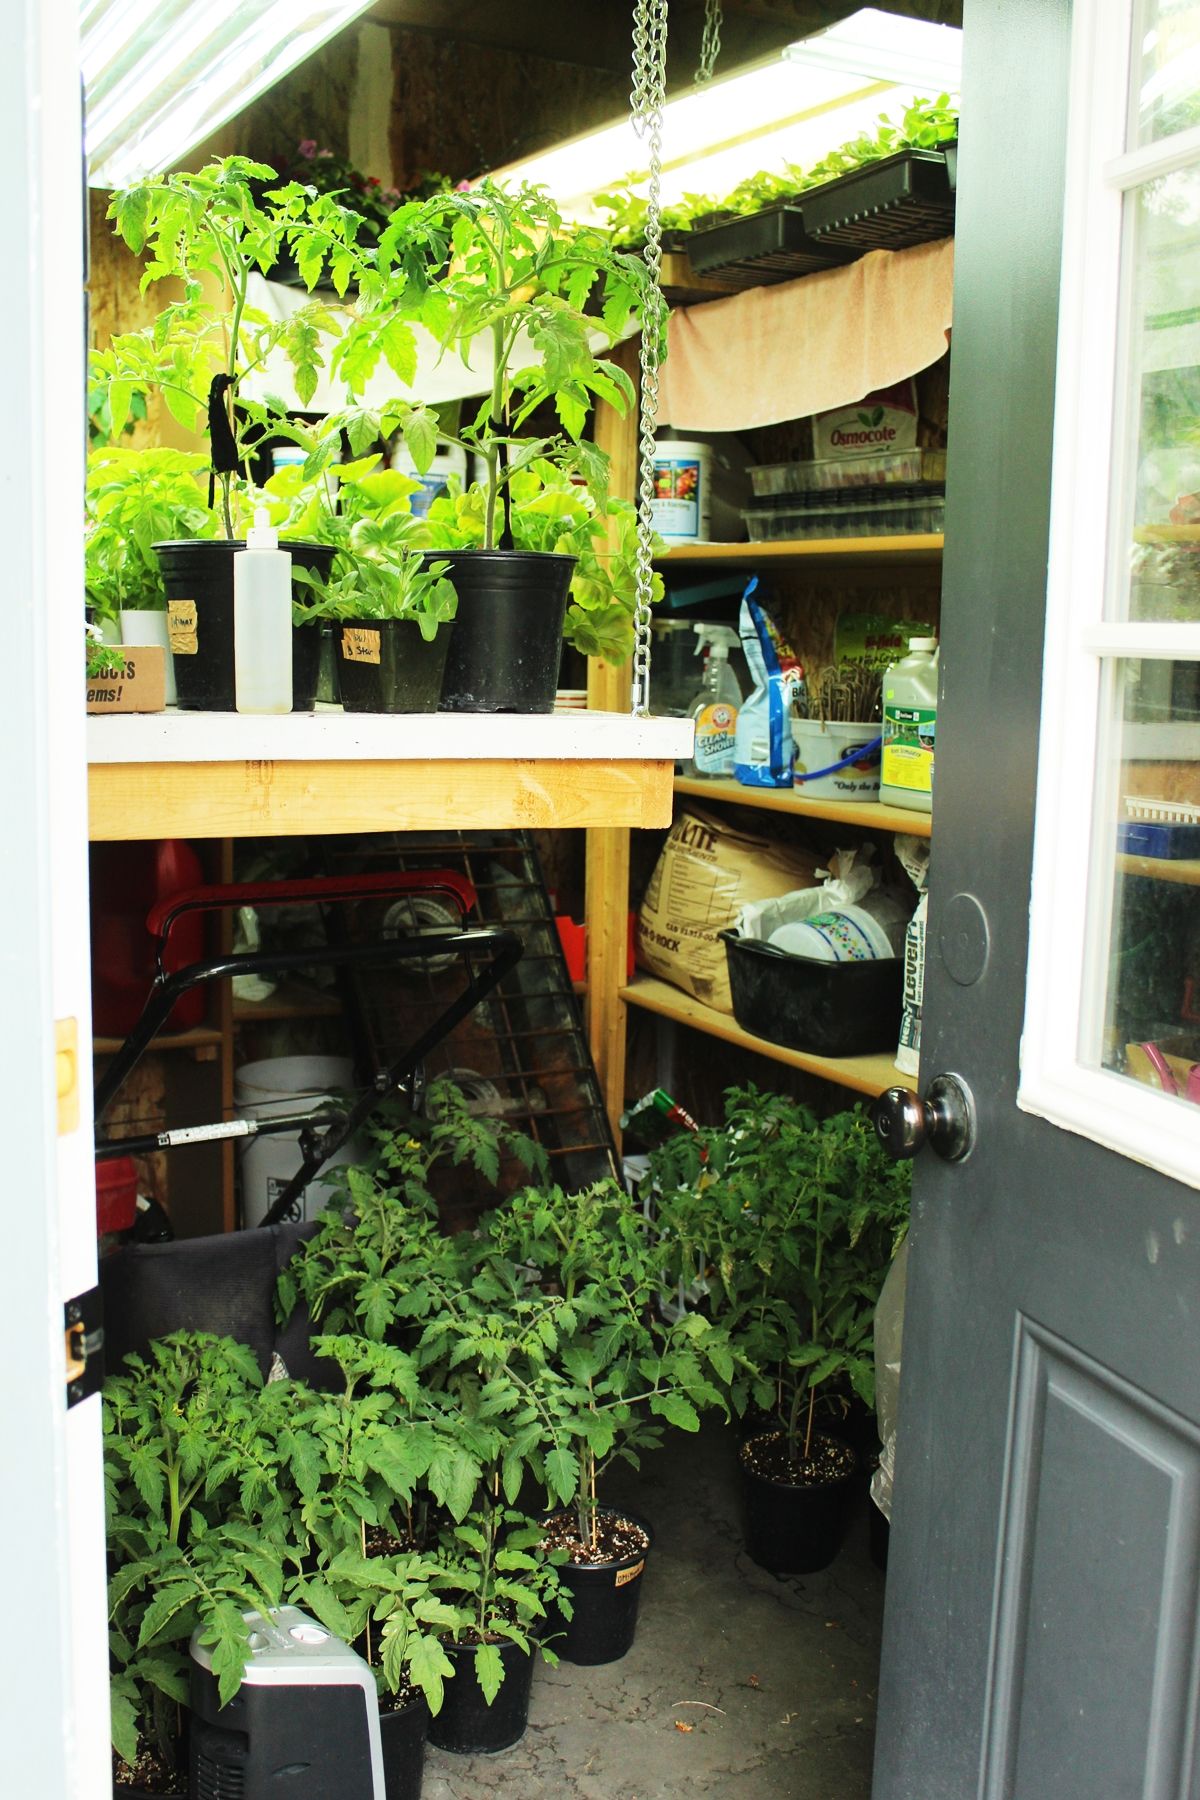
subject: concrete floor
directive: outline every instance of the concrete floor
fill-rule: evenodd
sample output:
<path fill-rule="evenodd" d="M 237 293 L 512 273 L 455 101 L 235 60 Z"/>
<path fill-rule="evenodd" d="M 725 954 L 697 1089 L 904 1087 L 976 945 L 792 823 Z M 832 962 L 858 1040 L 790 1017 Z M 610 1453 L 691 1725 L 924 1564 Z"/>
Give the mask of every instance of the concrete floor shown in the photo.
<path fill-rule="evenodd" d="M 656 1539 L 644 1580 L 636 1642 L 621 1662 L 599 1668 L 537 1666 L 527 1734 L 517 1746 L 496 1756 L 468 1758 L 428 1749 L 422 1800 L 677 1800 L 699 1794 L 730 1800 L 868 1800 L 884 1579 L 868 1557 L 865 1496 L 848 1540 L 833 1566 L 820 1574 L 780 1580 L 755 1567 L 741 1549 L 733 1434 L 707 1427 L 696 1439 L 673 1433 L 669 1446 L 644 1463 L 642 1474 L 614 1470 L 603 1498 L 631 1505 L 655 1527 Z"/>

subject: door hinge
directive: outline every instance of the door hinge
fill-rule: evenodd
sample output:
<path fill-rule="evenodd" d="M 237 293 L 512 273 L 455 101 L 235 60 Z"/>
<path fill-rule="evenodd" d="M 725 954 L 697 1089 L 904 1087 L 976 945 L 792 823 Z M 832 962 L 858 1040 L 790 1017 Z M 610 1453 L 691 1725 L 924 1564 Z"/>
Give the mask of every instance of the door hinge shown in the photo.
<path fill-rule="evenodd" d="M 64 1303 L 66 1397 L 68 1409 L 100 1390 L 105 1375 L 103 1313 L 100 1288 L 94 1287 Z"/>

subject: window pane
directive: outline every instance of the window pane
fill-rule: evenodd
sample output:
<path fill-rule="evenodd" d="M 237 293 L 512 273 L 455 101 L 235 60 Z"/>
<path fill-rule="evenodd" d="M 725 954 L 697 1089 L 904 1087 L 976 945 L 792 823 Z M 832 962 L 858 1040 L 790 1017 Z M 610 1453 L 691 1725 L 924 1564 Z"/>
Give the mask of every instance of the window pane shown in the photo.
<path fill-rule="evenodd" d="M 1085 1031 L 1083 1060 L 1143 1082 L 1182 1101 L 1200 1105 L 1200 662 L 1132 661 L 1121 665 L 1116 687 L 1112 782 L 1100 781 L 1099 792 L 1115 793 L 1116 818 L 1101 823 L 1106 883 L 1112 882 L 1107 944 L 1095 947 L 1088 964 L 1105 982 L 1104 1004 Z"/>
<path fill-rule="evenodd" d="M 1197 167 L 1176 171 L 1131 193 L 1127 201 L 1131 266 L 1127 418 L 1137 446 L 1119 475 L 1115 567 L 1130 571 L 1127 590 L 1123 580 L 1117 596 L 1117 617 L 1162 621 L 1200 617 L 1200 171 Z"/>
<path fill-rule="evenodd" d="M 1141 11 L 1140 78 L 1134 101 L 1137 113 L 1136 142 L 1143 145 L 1200 124 L 1200 0 L 1144 0 Z"/>

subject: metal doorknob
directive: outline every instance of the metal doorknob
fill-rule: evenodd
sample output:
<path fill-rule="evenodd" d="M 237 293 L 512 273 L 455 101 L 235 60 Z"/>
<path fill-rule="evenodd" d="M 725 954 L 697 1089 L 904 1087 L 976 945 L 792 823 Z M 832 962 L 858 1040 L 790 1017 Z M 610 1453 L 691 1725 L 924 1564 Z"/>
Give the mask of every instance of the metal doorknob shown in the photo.
<path fill-rule="evenodd" d="M 896 1160 L 911 1159 L 927 1143 L 939 1156 L 948 1161 L 962 1160 L 973 1147 L 976 1133 L 975 1105 L 969 1088 L 962 1078 L 952 1074 L 940 1074 L 932 1080 L 924 1100 L 906 1087 L 892 1087 L 879 1096 L 871 1106 L 870 1116 L 881 1145 Z"/>

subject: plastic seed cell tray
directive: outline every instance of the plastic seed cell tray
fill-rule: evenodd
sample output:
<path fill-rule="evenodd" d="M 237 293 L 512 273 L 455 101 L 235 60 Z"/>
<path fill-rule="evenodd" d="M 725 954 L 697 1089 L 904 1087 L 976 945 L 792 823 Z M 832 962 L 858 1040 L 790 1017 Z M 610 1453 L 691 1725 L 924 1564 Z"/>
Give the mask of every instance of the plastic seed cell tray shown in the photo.
<path fill-rule="evenodd" d="M 811 504 L 813 499 L 823 500 L 827 496 L 799 496 L 796 503 L 747 509 L 742 512 L 751 542 L 811 538 L 839 538 L 936 533 L 944 529 L 944 493 L 909 493 L 893 497 L 876 495 L 866 500 L 856 498 L 852 503 Z"/>
<path fill-rule="evenodd" d="M 816 244 L 806 230 L 804 215 L 799 206 L 783 204 L 746 217 L 739 217 L 689 235 L 689 256 L 694 272 L 720 274 L 724 283 L 744 277 L 744 285 L 760 285 L 792 279 L 843 263 L 855 254 L 832 244 Z"/>
<path fill-rule="evenodd" d="M 898 249 L 950 235 L 954 228 L 954 196 L 943 151 L 910 149 L 873 163 L 805 193 L 802 203 L 804 226 L 809 238 L 856 256 L 874 248 Z"/>
<path fill-rule="evenodd" d="M 946 454 L 944 450 L 916 449 L 843 458 L 832 458 L 754 466 L 749 469 L 754 496 L 758 498 L 805 493 L 919 483 L 945 483 Z"/>

